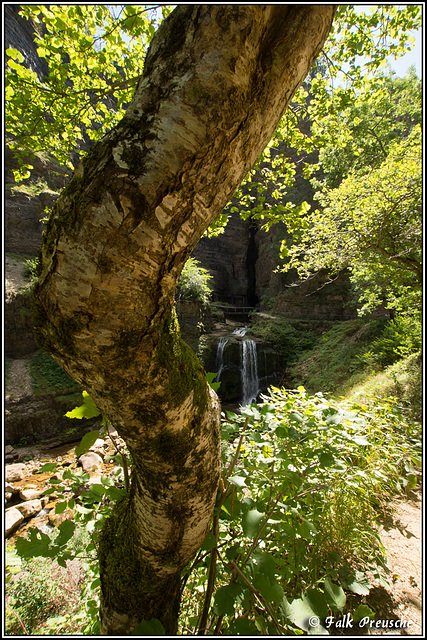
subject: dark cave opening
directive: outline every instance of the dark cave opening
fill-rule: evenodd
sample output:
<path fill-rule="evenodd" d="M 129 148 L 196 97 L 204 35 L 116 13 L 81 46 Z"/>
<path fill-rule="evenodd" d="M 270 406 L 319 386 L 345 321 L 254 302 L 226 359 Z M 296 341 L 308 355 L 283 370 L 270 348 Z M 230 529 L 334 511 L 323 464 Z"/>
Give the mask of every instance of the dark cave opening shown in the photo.
<path fill-rule="evenodd" d="M 247 300 L 248 306 L 253 307 L 257 306 L 259 299 L 256 292 L 256 264 L 258 257 L 258 249 L 255 237 L 257 229 L 256 227 L 251 225 L 249 229 L 249 235 L 250 233 L 246 258 L 247 284 L 248 282 L 247 291 Z"/>

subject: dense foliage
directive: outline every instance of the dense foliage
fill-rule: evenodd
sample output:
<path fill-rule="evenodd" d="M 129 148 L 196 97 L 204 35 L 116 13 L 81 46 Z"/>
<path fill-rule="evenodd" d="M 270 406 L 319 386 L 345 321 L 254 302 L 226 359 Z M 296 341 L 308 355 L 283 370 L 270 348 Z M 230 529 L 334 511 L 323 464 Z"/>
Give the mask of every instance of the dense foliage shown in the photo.
<path fill-rule="evenodd" d="M 184 300 L 200 302 L 202 305 L 206 305 L 210 299 L 212 294 L 210 283 L 213 278 L 207 270 L 200 266 L 200 262 L 193 258 L 189 258 L 185 264 L 177 284 L 176 293 L 176 301 Z"/>
<path fill-rule="evenodd" d="M 373 576 L 386 585 L 387 566 L 375 523 L 391 496 L 413 489 L 417 481 L 416 469 L 420 464 L 420 435 L 416 425 L 404 419 L 393 399 L 373 400 L 361 405 L 318 394 L 311 396 L 301 387 L 295 391 L 273 388 L 260 404 L 247 407 L 239 415 L 228 412 L 222 416 L 223 473 L 211 530 L 194 561 L 182 574 L 183 602 L 179 633 L 194 634 L 204 628 L 208 634 L 240 635 L 297 634 L 308 630 L 307 619 L 317 615 L 320 624 L 310 631 L 325 633 L 325 617 L 350 611 L 355 620 L 375 614 L 363 603 L 353 611 L 346 606 L 346 594 L 368 595 Z M 8 576 L 24 571 L 21 581 L 8 586 L 8 629 L 40 627 L 46 633 L 71 632 L 98 633 L 99 578 L 96 551 L 101 525 L 108 517 L 114 501 L 125 498 L 128 490 L 128 466 L 132 464 L 125 449 L 118 447 L 114 459 L 123 468 L 88 485 L 89 474 L 53 463 L 44 465 L 39 472 L 53 472 L 46 494 L 55 493 L 59 498 L 54 509 L 57 514 L 71 508 L 74 518 L 65 520 L 54 534 L 31 529 L 26 537 L 19 537 L 7 556 Z M 36 590 L 31 575 L 40 575 L 39 565 L 44 557 L 65 568 L 67 561 L 80 558 L 86 574 L 80 604 L 73 602 L 73 620 L 66 617 L 54 585 Z M 152 635 L 162 633 L 160 622 L 153 620 L 139 625 L 133 633 Z M 86 393 L 84 405 L 69 415 L 93 417 L 98 411 Z M 79 455 L 90 448 L 101 433 L 97 430 L 85 435 L 75 454 Z M 48 617 L 52 599 L 63 613 Z M 43 600 L 48 608 L 36 616 L 34 606 Z"/>
<path fill-rule="evenodd" d="M 24 5 L 20 13 L 34 25 L 38 56 L 48 64 L 49 74 L 41 77 L 27 65 L 21 52 L 10 48 L 6 50 L 8 61 L 6 68 L 6 130 L 11 136 L 8 142 L 22 163 L 20 171 L 15 172 L 16 180 L 28 177 L 33 167 L 24 160 L 29 155 L 46 150 L 63 166 L 73 169 L 73 153 L 83 149 L 103 135 L 122 118 L 139 80 L 147 47 L 161 19 L 151 5 L 124 5 L 120 6 L 94 5 L 53 5 Z M 170 7 L 162 6 L 161 15 L 169 13 Z"/>
<path fill-rule="evenodd" d="M 169 13 L 172 7 L 167 5 L 48 5 L 24 5 L 21 13 L 35 28 L 37 54 L 49 64 L 49 74 L 41 78 L 27 66 L 22 54 L 14 49 L 7 49 L 6 82 L 6 129 L 10 136 L 10 144 L 22 160 L 25 154 L 48 150 L 61 163 L 72 169 L 71 152 L 79 149 L 83 140 L 97 140 L 122 117 L 143 69 L 143 59 L 149 43 L 161 19 Z M 339 5 L 332 30 L 316 68 L 317 74 L 311 73 L 310 96 L 308 101 L 307 86 L 301 88 L 294 99 L 294 105 L 284 116 L 266 152 L 267 157 L 277 141 L 285 140 L 288 146 L 307 151 L 324 147 L 330 140 L 326 135 L 308 136 L 303 125 L 307 115 L 311 122 L 320 121 L 329 115 L 339 113 L 351 103 L 388 56 L 398 57 L 410 50 L 413 41 L 410 32 L 420 26 L 420 5 L 408 5 L 397 8 L 393 5 L 372 6 L 370 12 L 358 12 L 353 5 Z M 278 162 L 282 180 L 291 181 L 295 171 L 294 165 L 282 157 Z M 26 176 L 31 167 L 24 165 L 20 177 Z M 333 86 L 345 76 L 346 85 Z M 292 212 L 292 207 L 285 206 L 285 211 Z"/>
<path fill-rule="evenodd" d="M 366 166 L 363 175 L 355 168 L 342 182 L 339 187 L 317 194 L 321 208 L 306 216 L 306 226 L 300 233 L 299 240 L 290 247 L 282 246 L 282 257 L 289 257 L 287 269 L 295 268 L 301 278 L 308 278 L 322 268 L 327 268 L 332 277 L 345 268 L 350 269 L 350 278 L 357 289 L 364 311 L 371 311 L 385 301 L 388 308 L 415 309 L 420 307 L 422 272 L 422 145 L 420 129 L 418 125 L 404 140 L 392 144 L 387 156 L 377 168 Z"/>

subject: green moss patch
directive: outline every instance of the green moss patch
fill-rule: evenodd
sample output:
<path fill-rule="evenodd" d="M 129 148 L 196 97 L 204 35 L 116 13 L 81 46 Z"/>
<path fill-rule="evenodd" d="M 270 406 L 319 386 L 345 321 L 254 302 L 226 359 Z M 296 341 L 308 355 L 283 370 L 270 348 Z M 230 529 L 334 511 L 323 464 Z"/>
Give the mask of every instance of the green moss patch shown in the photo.
<path fill-rule="evenodd" d="M 196 404 L 202 409 L 207 403 L 207 385 L 205 373 L 202 365 L 192 350 L 181 338 L 179 325 L 175 309 L 164 323 L 158 347 L 158 365 L 167 371 L 167 392 L 172 407 L 181 405 L 193 389 Z"/>
<path fill-rule="evenodd" d="M 80 386 L 63 370 L 49 354 L 39 349 L 33 356 L 31 363 L 30 371 L 33 389 L 36 395 L 48 394 L 53 392 L 56 393 L 72 391 L 76 392 L 80 390 Z"/>

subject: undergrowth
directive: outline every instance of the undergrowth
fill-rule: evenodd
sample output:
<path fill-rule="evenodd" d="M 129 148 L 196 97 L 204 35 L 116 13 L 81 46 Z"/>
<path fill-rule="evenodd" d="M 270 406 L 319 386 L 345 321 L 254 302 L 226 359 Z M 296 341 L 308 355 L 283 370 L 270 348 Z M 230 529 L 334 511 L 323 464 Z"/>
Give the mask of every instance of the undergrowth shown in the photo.
<path fill-rule="evenodd" d="M 370 320 L 360 318 L 352 320 L 336 323 L 327 331 L 321 335 L 311 349 L 303 353 L 287 375 L 293 385 L 301 384 L 314 393 L 322 391 L 328 393 L 341 394 L 342 385 L 349 382 L 352 377 L 367 369 L 367 365 L 362 358 L 374 340 L 380 336 L 386 323 L 386 319 Z"/>
<path fill-rule="evenodd" d="M 251 334 L 256 337 L 270 344 L 275 350 L 284 355 L 288 366 L 297 361 L 301 354 L 305 353 L 317 344 L 321 335 L 331 327 L 332 323 L 328 321 L 297 320 L 272 317 L 267 317 L 263 318 L 259 318 L 256 322 L 251 324 Z"/>
<path fill-rule="evenodd" d="M 194 560 L 182 573 L 182 602 L 179 629 L 183 635 L 299 635 L 304 632 L 327 633 L 325 618 L 350 612 L 354 620 L 374 618 L 375 612 L 363 603 L 354 611 L 347 604 L 347 594 L 368 595 L 373 579 L 386 585 L 388 569 L 377 528 L 378 517 L 393 495 L 413 489 L 417 482 L 417 469 L 420 465 L 420 426 L 404 418 L 395 399 L 367 398 L 364 404 L 307 392 L 302 386 L 295 390 L 272 388 L 259 404 L 244 408 L 240 414 L 227 412 L 222 419 L 222 478 L 210 531 Z M 75 519 L 65 521 L 50 535 L 30 528 L 27 538 L 17 538 L 15 551 L 7 561 L 7 610 L 10 630 L 25 627 L 27 632 L 96 634 L 99 630 L 99 572 L 95 541 L 115 502 L 129 489 L 127 451 L 117 449 L 117 461 L 124 467 L 118 476 L 102 476 L 99 482 L 88 486 L 89 474 L 66 468 L 61 479 L 53 474 L 47 494 L 63 495 L 54 507 L 57 514 L 70 507 Z M 57 569 L 78 558 L 85 573 L 75 610 L 72 603 L 66 613 L 52 577 Z M 163 633 L 159 620 L 142 621 L 132 633 L 153 636 Z M 75 455 L 87 450 L 101 434 L 97 430 L 85 435 Z M 84 406 L 76 410 L 82 417 L 98 411 L 86 393 Z M 46 465 L 41 470 L 55 472 L 56 463 Z M 307 620 L 319 620 L 311 629 Z"/>

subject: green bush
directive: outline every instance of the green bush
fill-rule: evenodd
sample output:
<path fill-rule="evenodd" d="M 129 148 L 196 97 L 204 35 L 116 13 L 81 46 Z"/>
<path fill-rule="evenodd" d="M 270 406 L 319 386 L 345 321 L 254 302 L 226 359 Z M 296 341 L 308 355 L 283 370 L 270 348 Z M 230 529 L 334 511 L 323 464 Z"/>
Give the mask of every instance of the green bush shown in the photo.
<path fill-rule="evenodd" d="M 403 358 L 420 351 L 422 346 L 422 324 L 420 315 L 400 315 L 389 321 L 385 326 L 381 336 L 372 342 L 369 350 L 362 357 L 362 361 L 371 366 L 378 366 L 383 367 L 391 365 Z"/>
<path fill-rule="evenodd" d="M 185 300 L 196 301 L 205 305 L 209 302 L 212 292 L 209 282 L 213 279 L 207 270 L 201 267 L 199 262 L 193 258 L 189 258 L 185 264 L 177 284 L 176 295 L 176 300 Z"/>
<path fill-rule="evenodd" d="M 39 258 L 37 257 L 35 258 L 30 258 L 24 261 L 23 265 L 24 269 L 24 274 L 32 284 L 36 282 L 38 275 L 39 262 Z"/>
<path fill-rule="evenodd" d="M 307 618 L 315 614 L 321 619 L 345 610 L 347 593 L 368 594 L 372 575 L 384 584 L 386 580 L 385 557 L 377 529 L 378 513 L 394 494 L 413 488 L 417 480 L 415 467 L 420 465 L 420 436 L 417 426 L 404 421 L 396 404 L 392 399 L 362 405 L 326 397 L 319 393 L 311 397 L 302 387 L 294 391 L 273 388 L 261 405 L 249 407 L 239 416 L 228 412 L 223 422 L 223 464 L 224 487 L 218 499 L 213 527 L 186 579 L 182 620 L 182 632 L 200 627 L 203 602 L 211 597 L 206 591 L 206 575 L 213 565 L 216 578 L 208 633 L 259 635 L 274 634 L 296 635 L 308 630 Z"/>
<path fill-rule="evenodd" d="M 307 619 L 316 615 L 321 622 L 311 632 L 328 633 L 321 623 L 328 616 L 349 612 L 357 620 L 359 608 L 353 611 L 347 603 L 347 593 L 368 595 L 373 577 L 386 585 L 387 568 L 377 526 L 379 516 L 393 495 L 414 489 L 418 478 L 417 469 L 420 465 L 421 439 L 419 425 L 405 420 L 395 400 L 367 398 L 364 404 L 308 393 L 301 387 L 296 390 L 272 388 L 261 404 L 247 407 L 238 415 L 227 411 L 222 420 L 222 476 L 211 528 L 195 559 L 182 573 L 181 634 L 246 635 L 298 635 L 308 630 Z M 66 469 L 61 480 L 52 476 L 47 493 L 63 493 L 63 499 L 56 504 L 55 513 L 61 513 L 67 506 L 74 510 L 74 519 L 63 522 L 52 536 L 29 530 L 27 539 L 19 538 L 16 543 L 17 552 L 24 562 L 38 560 L 38 556 L 52 558 L 63 568 L 69 558 L 81 555 L 85 558 L 86 581 L 73 620 L 79 632 L 95 634 L 99 631 L 99 569 L 95 551 L 103 523 L 108 518 L 115 501 L 128 495 L 119 477 L 105 477 L 82 492 L 81 487 L 87 483 L 90 474 Z M 8 604 L 30 624 L 35 624 L 35 609 L 43 605 L 50 616 L 60 613 L 56 590 L 50 591 L 50 576 L 45 574 L 34 587 L 25 579 L 21 586 L 9 586 Z M 133 633 L 158 634 L 163 630 L 158 619 L 140 623 Z M 88 449 L 100 434 L 97 430 L 85 435 L 78 449 L 79 454 Z M 55 472 L 56 463 L 47 463 L 42 470 Z M 376 615 L 365 605 L 361 605 L 365 615 Z M 77 498 L 68 499 L 65 492 L 68 487 Z M 94 408 L 88 402 L 79 409 Z"/>
<path fill-rule="evenodd" d="M 6 612 L 6 634 L 15 635 L 32 634 L 50 618 L 55 617 L 64 609 L 69 598 L 59 580 L 54 580 L 52 574 L 52 561 L 47 558 L 34 558 L 23 563 L 23 571 L 17 580 L 9 585 Z"/>

